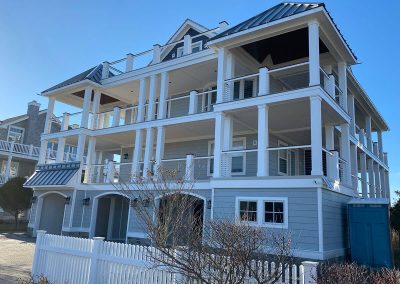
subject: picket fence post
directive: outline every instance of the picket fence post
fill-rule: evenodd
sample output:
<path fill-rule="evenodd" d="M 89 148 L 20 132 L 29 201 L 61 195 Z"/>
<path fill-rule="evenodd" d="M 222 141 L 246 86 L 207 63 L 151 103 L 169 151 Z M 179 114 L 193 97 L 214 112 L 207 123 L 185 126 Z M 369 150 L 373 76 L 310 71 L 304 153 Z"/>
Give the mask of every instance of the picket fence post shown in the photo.
<path fill-rule="evenodd" d="M 100 246 L 104 240 L 104 237 L 94 237 L 93 240 L 93 244 L 92 251 L 90 257 L 90 264 L 89 273 L 88 284 L 96 284 L 97 268 L 98 264 L 99 252 Z"/>
<path fill-rule="evenodd" d="M 39 265 L 40 251 L 42 246 L 43 240 L 43 238 L 46 232 L 45 230 L 37 230 L 36 232 L 37 236 L 36 241 L 34 254 L 32 268 L 32 275 L 34 278 L 35 280 L 39 275 L 40 277 L 38 270 Z"/>
<path fill-rule="evenodd" d="M 302 264 L 304 268 L 304 278 L 302 283 L 307 284 L 315 284 L 317 283 L 315 279 L 316 279 L 317 275 L 317 267 L 319 263 L 317 262 L 307 261 L 303 261 Z"/>

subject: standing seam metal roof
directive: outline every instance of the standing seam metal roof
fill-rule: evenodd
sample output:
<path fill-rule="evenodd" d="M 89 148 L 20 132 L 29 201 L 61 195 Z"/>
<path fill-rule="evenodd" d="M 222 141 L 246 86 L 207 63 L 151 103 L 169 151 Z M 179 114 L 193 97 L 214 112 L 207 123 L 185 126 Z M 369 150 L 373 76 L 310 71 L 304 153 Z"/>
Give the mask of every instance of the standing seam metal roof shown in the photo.
<path fill-rule="evenodd" d="M 80 162 L 73 162 L 71 163 L 50 164 L 44 165 L 39 165 L 37 169 L 33 175 L 28 179 L 24 185 L 28 187 L 41 186 L 58 185 L 56 186 L 62 185 L 66 185 L 80 168 Z"/>
<path fill-rule="evenodd" d="M 315 3 L 293 2 L 285 2 L 277 5 L 255 16 L 254 16 L 223 32 L 210 39 L 210 41 L 222 38 L 226 36 L 241 32 L 261 25 L 265 24 L 301 13 L 307 11 L 321 7 L 323 7 L 326 12 L 345 43 L 356 60 L 357 58 L 338 28 L 333 19 L 327 10 L 324 3 Z"/>

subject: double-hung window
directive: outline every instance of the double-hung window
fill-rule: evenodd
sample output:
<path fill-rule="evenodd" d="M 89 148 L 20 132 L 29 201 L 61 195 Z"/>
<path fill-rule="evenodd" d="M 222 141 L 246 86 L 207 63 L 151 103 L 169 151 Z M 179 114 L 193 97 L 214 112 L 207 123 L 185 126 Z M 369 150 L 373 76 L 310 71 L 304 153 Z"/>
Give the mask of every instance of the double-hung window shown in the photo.
<path fill-rule="evenodd" d="M 24 128 L 14 126 L 10 126 L 8 132 L 8 136 L 7 140 L 10 142 L 13 141 L 16 143 L 21 143 L 23 142 L 24 132 Z"/>
<path fill-rule="evenodd" d="M 268 227 L 277 228 L 288 228 L 288 198 L 284 197 L 236 197 L 236 216 L 237 220 L 242 221 L 250 222 L 251 224 Z"/>
<path fill-rule="evenodd" d="M 236 100 L 254 97 L 258 94 L 256 94 L 257 86 L 257 80 L 255 79 L 242 79 L 244 80 L 235 81 L 233 84 L 233 99 Z"/>

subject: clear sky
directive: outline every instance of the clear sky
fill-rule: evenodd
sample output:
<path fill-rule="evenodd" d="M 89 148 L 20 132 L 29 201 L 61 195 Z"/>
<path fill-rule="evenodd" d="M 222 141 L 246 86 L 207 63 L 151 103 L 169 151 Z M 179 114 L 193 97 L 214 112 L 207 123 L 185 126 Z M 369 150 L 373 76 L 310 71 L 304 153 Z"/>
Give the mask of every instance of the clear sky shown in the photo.
<path fill-rule="evenodd" d="M 123 57 L 127 54 L 149 49 L 156 43 L 163 44 L 175 32 L 186 18 L 190 18 L 210 28 L 216 27 L 220 21 L 225 20 L 234 25 L 280 2 L 269 0 L 260 1 L 250 0 L 156 1 L 152 0 L 110 1 L 98 0 L 94 1 L 76 0 L 61 1 L 47 0 L 0 0 L 0 120 L 15 115 L 24 114 L 28 102 L 34 99 L 41 103 L 44 109 L 48 102 L 36 95 L 45 89 L 106 60 L 112 61 Z M 384 134 L 384 149 L 389 152 L 389 160 L 391 171 L 390 179 L 392 191 L 400 189 L 400 136 L 399 116 L 400 112 L 399 87 L 400 73 L 397 68 L 400 64 L 400 26 L 399 21 L 400 1 L 393 0 L 385 1 L 327 0 L 326 7 L 361 63 L 353 68 L 354 73 L 390 126 L 391 131 Z"/>

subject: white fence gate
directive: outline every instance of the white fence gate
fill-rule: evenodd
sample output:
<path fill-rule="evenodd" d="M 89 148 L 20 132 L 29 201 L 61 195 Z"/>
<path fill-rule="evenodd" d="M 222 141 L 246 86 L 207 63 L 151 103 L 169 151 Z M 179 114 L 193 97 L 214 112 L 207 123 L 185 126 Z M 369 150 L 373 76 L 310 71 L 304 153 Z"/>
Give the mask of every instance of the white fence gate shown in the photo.
<path fill-rule="evenodd" d="M 147 256 L 148 247 L 120 243 L 106 242 L 101 238 L 87 239 L 53 235 L 45 234 L 45 231 L 38 231 L 32 269 L 32 276 L 46 276 L 51 283 L 59 284 L 99 284 L 103 283 L 112 284 L 126 283 L 139 284 L 173 284 L 177 283 L 177 278 L 174 274 L 161 269 L 155 269 L 152 265 Z M 298 266 L 294 265 L 290 268 L 288 267 L 285 272 L 285 277 L 282 276 L 276 283 L 295 284 L 303 284 L 316 283 L 311 276 L 316 275 L 317 262 L 304 262 Z M 282 269 L 282 265 L 270 263 L 271 269 Z M 253 283 L 250 279 L 248 283 Z"/>

